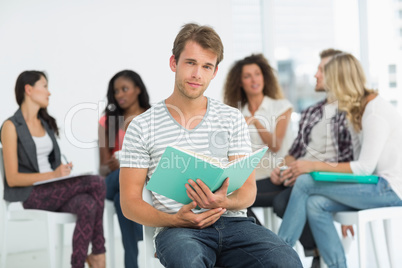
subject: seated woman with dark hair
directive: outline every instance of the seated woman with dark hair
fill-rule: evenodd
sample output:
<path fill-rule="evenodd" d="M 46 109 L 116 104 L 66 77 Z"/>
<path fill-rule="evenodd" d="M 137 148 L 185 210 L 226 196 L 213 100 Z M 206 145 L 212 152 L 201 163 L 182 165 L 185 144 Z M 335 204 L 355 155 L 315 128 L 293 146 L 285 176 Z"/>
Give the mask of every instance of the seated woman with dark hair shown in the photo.
<path fill-rule="evenodd" d="M 107 97 L 108 103 L 104 114 L 99 121 L 100 165 L 100 172 L 102 176 L 106 176 L 107 193 L 106 198 L 114 202 L 122 234 L 123 245 L 125 250 L 125 268 L 134 268 L 138 267 L 138 241 L 142 240 L 142 226 L 126 218 L 121 211 L 120 200 L 119 177 L 120 172 L 118 156 L 122 146 L 126 129 L 133 118 L 150 108 L 149 97 L 145 85 L 140 77 L 136 72 L 129 70 L 123 70 L 114 75 L 111 79 L 108 86 Z"/>
<path fill-rule="evenodd" d="M 36 71 L 25 71 L 19 75 L 16 84 L 15 91 L 17 102 L 20 107 L 14 115 L 4 122 L 1 131 L 1 140 L 3 148 L 5 175 L 4 199 L 13 202 L 19 201 L 23 203 L 23 207 L 29 209 L 39 209 L 58 212 L 68 212 L 78 215 L 73 235 L 73 250 L 71 258 L 71 267 L 76 268 L 83 268 L 86 260 L 91 268 L 105 268 L 105 240 L 103 234 L 103 215 L 106 190 L 104 180 L 98 176 L 81 176 L 63 180 L 46 183 L 34 186 L 34 183 L 50 179 L 70 175 L 72 163 L 62 164 L 60 150 L 56 140 L 58 133 L 56 120 L 47 113 L 47 108 L 50 94 L 46 75 L 42 72 Z M 90 242 L 92 246 L 92 254 L 87 255 Z"/>

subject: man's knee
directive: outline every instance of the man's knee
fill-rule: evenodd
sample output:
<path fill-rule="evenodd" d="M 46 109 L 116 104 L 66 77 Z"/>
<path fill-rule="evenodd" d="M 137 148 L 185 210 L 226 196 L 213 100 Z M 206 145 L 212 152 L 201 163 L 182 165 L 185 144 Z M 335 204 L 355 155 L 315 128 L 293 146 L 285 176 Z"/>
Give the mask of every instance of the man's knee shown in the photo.
<path fill-rule="evenodd" d="M 290 267 L 301 268 L 303 267 L 300 259 L 298 255 L 294 249 L 290 246 L 288 245 L 284 245 L 279 247 L 278 247 L 271 251 L 270 254 L 267 267 L 281 267 L 285 268 Z"/>
<path fill-rule="evenodd" d="M 176 235 L 174 241 L 169 239 L 170 235 L 161 237 L 158 240 L 156 244 L 157 246 L 157 255 L 161 262 L 164 266 L 173 267 L 209 267 L 214 264 L 216 260 L 216 256 L 211 249 L 208 248 L 200 242 L 185 235 L 180 235 Z"/>

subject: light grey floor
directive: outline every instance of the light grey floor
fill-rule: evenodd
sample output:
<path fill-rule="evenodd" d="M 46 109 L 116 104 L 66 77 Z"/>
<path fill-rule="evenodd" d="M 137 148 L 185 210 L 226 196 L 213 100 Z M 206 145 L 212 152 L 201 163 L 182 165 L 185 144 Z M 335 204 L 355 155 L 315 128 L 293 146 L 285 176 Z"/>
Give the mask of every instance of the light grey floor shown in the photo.
<path fill-rule="evenodd" d="M 32 251 L 19 253 L 9 254 L 7 258 L 7 268 L 43 268 L 48 267 L 47 258 L 47 252 L 44 250 L 39 250 L 37 251 Z M 115 242 L 116 252 L 116 266 L 112 268 L 124 268 L 123 255 L 123 249 L 120 238 L 116 238 L 116 244 Z M 306 258 L 302 256 L 303 267 L 307 268 L 310 267 L 312 259 L 311 257 Z M 64 250 L 64 257 L 67 261 L 71 253 L 71 248 L 66 246 Z M 140 251 L 139 262 L 140 260 L 140 268 L 146 268 L 141 261 L 142 259 L 142 255 Z M 70 268 L 69 263 L 67 262 L 62 268 Z"/>
<path fill-rule="evenodd" d="M 44 268 L 48 267 L 47 260 L 47 251 L 43 250 L 37 250 L 14 253 L 8 253 L 6 268 Z M 115 256 L 116 262 L 115 266 L 108 266 L 108 268 L 124 268 L 123 253 L 123 249 L 120 234 L 119 226 L 116 218 L 115 227 L 115 249 L 116 251 Z M 356 241 L 352 241 L 349 249 L 347 252 L 347 257 L 348 267 L 355 268 L 353 267 L 358 267 L 358 260 L 357 245 Z M 397 253 L 401 251 L 402 245 L 399 238 L 402 237 L 402 228 L 392 228 L 395 233 L 395 246 L 394 251 L 397 255 L 398 267 L 402 267 L 402 254 Z M 311 267 L 312 257 L 305 257 L 301 245 L 297 244 L 295 248 L 298 253 L 303 264 L 303 267 L 307 268 Z M 374 256 L 371 241 L 367 241 L 368 247 L 368 256 L 369 260 L 367 268 L 375 268 L 377 267 Z M 67 262 L 61 268 L 66 268 L 70 267 L 69 260 L 71 253 L 71 246 L 66 246 L 64 249 L 64 258 Z M 144 257 L 141 251 L 141 247 L 142 241 L 139 245 L 140 250 L 139 255 L 139 260 L 140 268 L 145 268 L 142 261 Z M 257 216 L 262 220 L 262 211 L 255 211 Z M 401 224 L 395 224 L 399 226 Z"/>
<path fill-rule="evenodd" d="M 48 258 L 47 251 L 43 250 L 39 250 L 37 251 L 33 251 L 17 253 L 12 253 L 8 255 L 7 260 L 6 268 L 45 268 L 49 266 L 47 259 Z M 116 252 L 116 263 L 115 268 L 124 267 L 123 256 L 123 249 L 120 238 L 116 238 L 115 242 Z M 64 249 L 64 258 L 66 261 L 62 268 L 67 268 L 71 267 L 69 264 L 69 260 L 71 253 L 71 246 L 66 246 Z M 145 268 L 142 264 L 141 268 Z M 88 267 L 87 265 L 84 267 Z"/>

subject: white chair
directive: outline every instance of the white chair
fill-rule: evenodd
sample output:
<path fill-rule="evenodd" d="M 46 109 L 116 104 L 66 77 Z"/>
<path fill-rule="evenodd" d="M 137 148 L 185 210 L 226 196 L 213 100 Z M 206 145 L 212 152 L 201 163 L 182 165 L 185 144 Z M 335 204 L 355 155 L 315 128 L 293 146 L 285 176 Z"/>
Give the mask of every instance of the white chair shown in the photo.
<path fill-rule="evenodd" d="M 7 248 L 8 224 L 11 222 L 24 221 L 31 221 L 38 220 L 44 222 L 44 226 L 47 231 L 47 243 L 49 267 L 54 268 L 63 267 L 64 228 L 64 224 L 76 222 L 76 216 L 70 213 L 54 212 L 32 209 L 22 209 L 14 210 L 10 208 L 10 202 L 6 201 L 1 197 L 1 204 L 4 210 L 4 216 L 2 220 L 3 224 L 2 233 L 1 265 L 1 268 L 6 268 Z M 0 148 L 0 171 L 2 176 L 0 184 L 0 188 L 3 189 L 4 172 L 2 148 Z"/>
<path fill-rule="evenodd" d="M 107 226 L 107 232 L 108 236 L 107 237 L 108 241 L 107 242 L 108 246 L 107 251 L 107 261 L 108 267 L 116 267 L 115 264 L 115 247 L 114 226 L 114 215 L 116 215 L 115 207 L 114 206 L 114 202 L 106 199 L 105 202 L 105 214 Z"/>
<path fill-rule="evenodd" d="M 278 227 L 278 218 L 274 212 L 273 209 L 273 207 L 263 207 L 263 210 L 264 224 L 266 228 L 277 234 L 279 228 Z"/>
<path fill-rule="evenodd" d="M 374 250 L 378 267 L 384 268 L 389 267 L 396 268 L 396 259 L 392 249 L 393 239 L 391 228 L 391 220 L 396 219 L 402 219 L 402 207 L 384 207 L 382 208 L 378 208 L 347 212 L 340 212 L 334 213 L 334 220 L 344 225 L 355 225 L 357 235 L 359 267 L 364 268 L 368 266 L 367 261 L 367 251 L 366 244 L 367 246 L 366 233 L 366 224 L 369 224 L 373 241 Z M 380 254 L 381 249 L 385 250 L 389 254 Z M 384 243 L 380 243 L 382 239 L 385 239 Z M 380 247 L 380 245 L 385 245 L 386 248 Z"/>
<path fill-rule="evenodd" d="M 152 227 L 143 225 L 143 249 L 145 258 L 144 259 L 144 267 L 149 268 L 156 268 L 163 267 L 158 258 L 155 257 L 155 251 L 153 242 L 153 238 L 155 231 L 155 227 Z M 142 196 L 144 201 L 148 202 L 147 203 L 152 205 L 153 203 L 152 199 L 151 192 L 144 187 Z"/>

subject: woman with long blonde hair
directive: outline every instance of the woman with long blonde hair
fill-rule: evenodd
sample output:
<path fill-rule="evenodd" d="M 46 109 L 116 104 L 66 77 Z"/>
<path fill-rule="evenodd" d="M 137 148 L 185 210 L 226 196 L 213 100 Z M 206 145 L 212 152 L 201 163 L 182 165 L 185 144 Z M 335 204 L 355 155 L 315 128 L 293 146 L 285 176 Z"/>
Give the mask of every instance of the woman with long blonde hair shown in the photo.
<path fill-rule="evenodd" d="M 366 88 L 366 81 L 363 70 L 358 60 L 352 54 L 342 53 L 333 57 L 325 66 L 324 73 L 326 87 L 333 100 L 338 100 L 339 109 L 345 111 L 350 122 L 355 151 L 359 157 L 355 161 L 333 165 L 324 162 L 298 161 L 293 162 L 283 179 L 287 176 L 299 176 L 296 181 L 278 235 L 285 240 L 288 244 L 293 246 L 299 237 L 307 218 L 316 241 L 320 253 L 329 267 L 346 267 L 346 259 L 344 251 L 333 222 L 332 213 L 337 211 L 358 210 L 380 207 L 395 206 L 402 206 L 402 139 L 402 117 L 392 105 L 381 97 L 374 91 Z M 352 173 L 360 175 L 378 174 L 379 179 L 377 184 L 368 184 L 314 181 L 308 173 L 314 171 L 323 171 L 347 173 Z"/>

